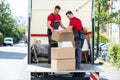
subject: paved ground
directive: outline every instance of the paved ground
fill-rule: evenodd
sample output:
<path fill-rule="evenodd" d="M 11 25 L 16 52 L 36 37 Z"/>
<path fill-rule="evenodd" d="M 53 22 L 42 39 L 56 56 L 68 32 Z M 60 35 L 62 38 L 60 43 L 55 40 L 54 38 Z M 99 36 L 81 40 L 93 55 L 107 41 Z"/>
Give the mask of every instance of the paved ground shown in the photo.
<path fill-rule="evenodd" d="M 120 80 L 120 69 L 119 69 L 111 64 L 107 62 L 103 62 L 102 60 L 103 64 L 104 65 L 98 65 L 98 66 L 102 71 L 100 74 L 100 80 Z M 100 60 L 100 62 L 101 62 L 101 61 Z"/>
<path fill-rule="evenodd" d="M 0 80 L 30 80 L 30 76 L 28 72 L 26 72 L 27 64 L 27 47 L 23 46 L 16 45 L 12 47 L 8 46 L 9 47 L 0 47 Z M 106 63 L 103 64 L 105 65 L 98 65 L 98 66 L 102 71 L 100 77 L 101 77 L 100 80 L 120 80 L 120 70 L 119 70 L 115 67 L 110 64 Z"/>
<path fill-rule="evenodd" d="M 11 47 L 7 46 L 9 47 L 0 47 L 0 80 L 30 80 L 29 77 L 30 79 L 29 73 L 26 72 L 27 62 L 27 47 L 13 47 L 15 46 Z"/>

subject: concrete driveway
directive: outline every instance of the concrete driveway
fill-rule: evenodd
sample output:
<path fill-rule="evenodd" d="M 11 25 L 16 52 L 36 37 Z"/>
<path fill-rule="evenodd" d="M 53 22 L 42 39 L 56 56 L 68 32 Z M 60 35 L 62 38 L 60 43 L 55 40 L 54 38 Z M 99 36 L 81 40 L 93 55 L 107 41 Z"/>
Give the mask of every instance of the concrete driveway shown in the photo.
<path fill-rule="evenodd" d="M 12 46 L 14 47 L 6 46 L 8 47 L 0 47 L 0 80 L 30 80 L 29 72 L 28 74 L 26 71 L 27 63 L 27 47 L 16 47 Z"/>
<path fill-rule="evenodd" d="M 23 46 L 22 47 L 20 46 L 14 46 L 12 47 L 9 46 L 5 47 L 0 47 L 0 80 L 30 80 L 30 76 L 28 72 L 26 72 L 27 64 L 27 47 Z M 104 65 L 96 65 L 103 71 L 100 74 L 100 80 L 120 80 L 120 70 L 112 65 L 107 63 L 102 64 Z"/>
<path fill-rule="evenodd" d="M 119 69 L 111 64 L 107 62 L 101 61 L 102 60 L 98 61 L 100 60 L 96 61 L 97 62 L 102 62 L 104 64 L 102 65 L 96 65 L 103 71 L 101 72 L 100 73 L 100 80 L 120 80 L 120 69 Z"/>

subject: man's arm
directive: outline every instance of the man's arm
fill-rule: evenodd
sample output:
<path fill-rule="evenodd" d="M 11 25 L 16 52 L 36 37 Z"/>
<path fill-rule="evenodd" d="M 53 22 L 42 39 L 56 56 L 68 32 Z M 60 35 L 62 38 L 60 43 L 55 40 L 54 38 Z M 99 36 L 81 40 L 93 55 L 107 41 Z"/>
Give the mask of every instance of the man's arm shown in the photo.
<path fill-rule="evenodd" d="M 88 43 L 89 45 L 90 43 L 90 39 L 89 34 L 86 34 L 86 39 Z"/>
<path fill-rule="evenodd" d="M 47 25 L 50 30 L 53 31 L 53 28 L 50 26 L 51 22 L 52 21 L 47 21 Z"/>
<path fill-rule="evenodd" d="M 72 26 L 69 26 L 69 27 L 63 30 L 60 30 L 59 33 L 72 31 Z"/>
<path fill-rule="evenodd" d="M 61 20 L 60 23 L 61 28 L 66 29 L 63 24 Z"/>

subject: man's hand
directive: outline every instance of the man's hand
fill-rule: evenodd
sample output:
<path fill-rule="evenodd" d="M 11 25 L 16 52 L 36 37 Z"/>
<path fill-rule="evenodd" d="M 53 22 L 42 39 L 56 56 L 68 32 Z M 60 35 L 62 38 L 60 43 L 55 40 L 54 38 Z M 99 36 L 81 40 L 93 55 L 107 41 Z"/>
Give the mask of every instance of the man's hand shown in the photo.
<path fill-rule="evenodd" d="M 54 29 L 51 27 L 50 29 L 52 33 Z"/>
<path fill-rule="evenodd" d="M 61 28 L 66 29 L 66 28 L 63 24 L 61 20 L 60 23 Z"/>
<path fill-rule="evenodd" d="M 72 31 L 72 27 L 70 25 L 68 28 L 61 30 L 59 30 L 59 33 Z"/>
<path fill-rule="evenodd" d="M 64 30 L 59 30 L 58 33 L 62 33 L 63 31 Z"/>
<path fill-rule="evenodd" d="M 63 27 L 63 29 L 66 29 L 66 27 Z"/>

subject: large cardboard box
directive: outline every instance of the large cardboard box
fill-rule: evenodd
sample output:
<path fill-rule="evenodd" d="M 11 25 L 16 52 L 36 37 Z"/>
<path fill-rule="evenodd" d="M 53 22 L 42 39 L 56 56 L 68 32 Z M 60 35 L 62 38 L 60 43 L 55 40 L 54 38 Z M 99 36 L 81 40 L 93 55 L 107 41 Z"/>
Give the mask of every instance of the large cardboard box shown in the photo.
<path fill-rule="evenodd" d="M 71 70 L 75 70 L 75 59 L 66 59 L 58 60 L 52 59 L 51 62 L 51 70 L 56 71 L 60 71 Z"/>
<path fill-rule="evenodd" d="M 64 48 L 51 48 L 51 59 L 71 59 L 75 58 L 75 48 L 70 47 L 66 47 Z"/>
<path fill-rule="evenodd" d="M 67 32 L 59 33 L 58 30 L 54 30 L 52 34 L 52 39 L 58 42 L 68 41 L 72 41 L 73 36 L 73 32 Z"/>
<path fill-rule="evenodd" d="M 72 44 L 74 48 L 76 44 L 75 43 L 74 36 L 72 39 Z"/>

